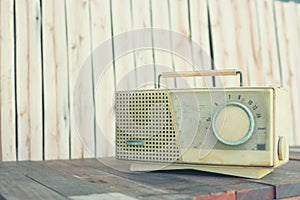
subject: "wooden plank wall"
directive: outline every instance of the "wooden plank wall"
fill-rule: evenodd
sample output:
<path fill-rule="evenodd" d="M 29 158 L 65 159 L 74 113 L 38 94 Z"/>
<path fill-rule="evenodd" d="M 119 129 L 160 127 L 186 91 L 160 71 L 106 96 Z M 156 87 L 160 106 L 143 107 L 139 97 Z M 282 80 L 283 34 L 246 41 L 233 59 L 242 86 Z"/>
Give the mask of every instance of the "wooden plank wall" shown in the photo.
<path fill-rule="evenodd" d="M 299 77 L 300 73 L 299 64 L 300 66 L 300 25 L 299 21 L 300 17 L 300 4 L 293 2 L 283 3 L 279 2 L 275 2 L 275 5 L 274 5 L 277 28 L 279 57 L 281 65 L 281 71 L 283 86 L 289 89 L 290 93 L 290 115 L 291 119 L 290 123 L 291 129 L 290 140 L 291 144 L 298 145 L 300 144 L 300 137 L 298 131 L 300 127 L 299 118 L 300 120 L 300 108 L 299 103 L 300 93 L 299 91 L 300 81 Z"/>
<path fill-rule="evenodd" d="M 144 1 L 132 0 L 52 0 L 48 1 L 36 0 L 19 1 L 15 0 L 0 0 L 0 7 L 0 96 L 1 111 L 0 116 L 1 127 L 0 138 L 0 160 L 7 161 L 20 160 L 66 159 L 114 155 L 114 89 L 134 89 L 144 87 L 156 87 L 158 73 L 166 67 L 170 70 L 193 70 L 192 62 L 200 63 L 199 69 L 216 69 L 238 67 L 245 73 L 245 85 L 251 86 L 280 85 L 289 89 L 291 98 L 290 113 L 290 145 L 300 145 L 300 136 L 297 132 L 299 128 L 300 110 L 298 103 L 300 99 L 299 85 L 300 43 L 300 4 L 293 2 L 265 0 L 148 0 Z M 184 46 L 186 54 L 192 60 L 155 48 L 161 39 L 153 34 L 157 28 L 174 31 L 185 36 L 189 42 Z M 153 47 L 123 53 L 124 49 L 132 49 L 140 38 L 132 38 L 129 33 L 121 44 L 118 38 L 121 33 L 144 28 L 150 28 L 152 32 L 150 38 L 143 38 L 151 43 Z M 163 80 L 163 84 L 172 87 L 178 87 L 212 85 L 211 78 L 206 84 L 197 79 Z M 94 53 L 104 44 L 109 46 L 103 56 L 111 58 L 99 80 L 98 68 L 102 63 L 100 55 Z M 227 86 L 238 85 L 237 77 L 222 79 L 216 79 L 214 84 Z M 179 51 L 184 40 L 171 39 L 167 42 L 174 51 Z M 195 60 L 206 57 L 213 57 L 214 63 Z M 201 46 L 204 52 L 198 52 L 192 41 Z M 79 74 L 85 80 L 77 87 Z M 79 88 L 78 96 L 73 92 Z M 85 67 L 83 72 L 81 65 Z M 146 79 L 147 84 L 143 85 Z"/>
<path fill-rule="evenodd" d="M 39 0 L 30 0 L 26 1 L 21 1 L 15 2 L 15 27 L 16 39 L 15 43 L 16 73 L 15 77 L 16 81 L 17 121 L 17 154 L 18 160 L 39 160 L 43 159 L 43 102 L 42 92 L 43 88 L 42 71 L 42 34 L 41 30 L 42 24 L 42 19 L 41 6 Z"/>
<path fill-rule="evenodd" d="M 114 130 L 114 119 L 113 104 L 115 85 L 113 64 L 111 63 L 105 71 L 102 79 L 98 83 L 94 81 L 94 86 L 95 102 L 100 102 L 95 104 L 96 116 L 96 124 L 102 124 L 102 127 L 97 127 L 95 131 L 96 135 L 95 142 L 96 147 L 95 150 L 95 154 L 97 157 L 106 156 L 111 156 L 115 152 L 111 145 L 114 141 L 114 135 L 111 130 Z M 112 36 L 111 25 L 111 10 L 110 1 L 95 0 L 90 2 L 91 14 L 91 29 L 92 49 L 96 51 L 100 48 L 102 43 L 108 40 Z M 93 56 L 93 60 L 94 76 L 95 76 L 97 70 L 101 64 L 101 59 L 98 58 L 98 56 Z M 106 50 L 105 55 L 104 55 L 108 60 L 112 60 L 113 54 L 112 50 Z M 108 121 L 112 123 L 100 123 L 105 121 Z M 108 45 L 112 46 L 111 41 Z M 103 99 L 103 93 L 106 96 Z"/>
<path fill-rule="evenodd" d="M 65 10 L 64 1 L 58 0 L 54 0 L 52 1 L 44 1 L 42 5 L 43 17 L 42 27 L 43 41 L 43 62 L 44 98 L 44 138 L 45 136 L 44 145 L 44 155 L 45 159 L 65 159 L 69 158 L 69 143 L 70 121 L 69 103 L 68 62 L 67 37 L 66 33 L 67 29 L 65 20 L 61 20 L 61 16 L 65 16 Z"/>
<path fill-rule="evenodd" d="M 16 127 L 16 109 L 15 91 L 16 87 L 15 82 L 15 55 L 14 50 L 15 46 L 14 29 L 14 4 L 13 0 L 8 0 L 4 1 L 0 1 L 0 74 L 1 78 L 0 83 L 1 87 L 0 94 L 1 109 L 0 120 L 1 129 L 0 134 L 0 160 L 8 161 L 11 160 L 16 160 Z"/>
<path fill-rule="evenodd" d="M 222 1 L 213 0 L 209 1 L 212 36 L 212 45 L 214 56 L 214 63 L 217 69 L 226 68 L 231 68 L 234 66 L 238 66 L 246 74 L 244 84 L 253 86 L 258 85 L 280 85 L 280 70 L 277 51 L 275 26 L 274 21 L 272 0 L 263 0 L 253 1 L 251 0 L 235 1 L 226 0 Z M 237 79 L 232 80 L 226 78 L 223 82 L 223 86 L 234 86 L 238 85 Z"/>

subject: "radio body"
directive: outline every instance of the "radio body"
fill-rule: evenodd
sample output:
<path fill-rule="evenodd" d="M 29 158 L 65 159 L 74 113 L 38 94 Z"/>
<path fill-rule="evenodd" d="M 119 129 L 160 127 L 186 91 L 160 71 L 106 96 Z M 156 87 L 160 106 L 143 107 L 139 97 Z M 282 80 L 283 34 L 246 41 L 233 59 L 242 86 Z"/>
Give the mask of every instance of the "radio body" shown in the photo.
<path fill-rule="evenodd" d="M 116 93 L 116 159 L 132 161 L 131 169 L 135 171 L 145 171 L 161 169 L 182 169 L 186 168 L 252 178 L 260 178 L 271 172 L 275 168 L 285 164 L 288 160 L 288 145 L 287 141 L 288 127 L 288 93 L 284 89 L 269 87 L 238 87 L 234 88 L 210 88 L 188 89 L 161 89 L 126 91 L 120 91 Z"/>

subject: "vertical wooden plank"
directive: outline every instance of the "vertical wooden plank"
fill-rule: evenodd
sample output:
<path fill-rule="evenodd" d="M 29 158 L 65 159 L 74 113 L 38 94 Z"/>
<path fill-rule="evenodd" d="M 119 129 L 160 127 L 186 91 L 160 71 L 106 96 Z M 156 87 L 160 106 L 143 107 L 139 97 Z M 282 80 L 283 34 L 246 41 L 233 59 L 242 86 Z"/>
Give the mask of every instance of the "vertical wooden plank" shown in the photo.
<path fill-rule="evenodd" d="M 181 34 L 187 38 L 190 38 L 189 20 L 188 13 L 188 1 L 186 0 L 170 0 L 170 8 L 171 26 L 172 30 Z M 190 63 L 186 60 L 180 57 L 181 55 L 175 55 L 173 56 L 175 69 L 177 71 L 189 71 L 193 70 L 193 68 Z M 177 87 L 182 88 L 194 87 L 194 80 L 191 78 L 177 78 Z M 172 46 L 174 50 L 179 49 L 184 47 L 183 45 L 184 41 L 180 39 L 181 40 L 174 40 L 174 38 L 172 38 Z M 184 51 L 187 51 L 190 56 L 188 57 L 192 57 L 191 51 L 191 47 L 189 44 L 189 47 Z"/>
<path fill-rule="evenodd" d="M 0 161 L 2 161 L 2 131 L 0 131 Z M 2 44 L 2 32 L 1 30 L 3 29 L 2 26 L 2 19 L 3 19 L 1 15 L 0 13 L 0 16 L 0 39 L 1 43 L 0 44 Z M 0 69 L 2 69 L 2 45 L 0 45 Z M 2 14 L 2 5 L 0 1 L 0 10 Z M 0 116 L 0 129 L 1 127 L 1 115 Z M 1 109 L 2 110 L 0 105 L 0 112 L 1 114 Z M 2 84 L 1 83 L 0 81 L 0 88 Z M 0 94 L 1 96 L 1 91 L 3 90 L 0 90 Z M 1 106 L 1 102 L 0 100 L 0 104 Z"/>
<path fill-rule="evenodd" d="M 244 72 L 244 85 L 259 86 L 272 84 L 275 85 L 280 82 L 278 58 L 277 59 L 276 36 L 274 26 L 273 14 L 271 1 L 253 1 L 249 0 L 241 1 L 235 0 L 233 1 L 229 0 L 221 1 L 211 0 L 213 1 L 208 1 L 211 21 L 212 39 L 213 45 L 214 61 L 217 69 L 237 67 Z M 227 76 L 223 86 L 238 86 L 238 78 L 229 78 Z"/>
<path fill-rule="evenodd" d="M 137 76 L 136 74 L 137 80 L 137 88 L 154 88 L 155 86 L 155 78 L 156 80 L 155 68 L 153 60 L 153 54 L 152 49 L 143 49 L 139 50 L 135 50 L 134 52 L 135 60 L 135 66 L 137 69 Z M 150 0 L 143 1 L 137 0 L 132 0 L 131 4 L 132 8 L 131 10 L 132 22 L 132 29 L 135 30 L 135 29 L 150 28 L 151 26 Z M 145 38 L 150 41 L 153 39 L 151 38 Z"/>
<path fill-rule="evenodd" d="M 300 126 L 298 121 L 300 117 L 300 108 L 299 104 L 300 94 L 299 89 L 300 81 L 298 77 L 300 74 L 299 70 L 300 60 L 300 40 L 299 36 L 300 32 L 299 17 L 300 5 L 294 2 L 286 2 L 276 1 L 275 4 L 276 21 L 278 38 L 279 49 L 280 55 L 282 74 L 283 80 L 283 86 L 289 90 L 290 98 L 290 111 L 291 121 L 290 125 L 292 130 L 288 132 L 290 133 L 289 138 L 290 145 L 300 145 L 300 138 L 298 132 Z"/>
<path fill-rule="evenodd" d="M 43 64 L 44 72 L 43 76 L 44 80 L 44 117 L 45 151 L 45 159 L 65 159 L 69 158 L 69 122 L 68 79 L 67 48 L 66 33 L 65 6 L 64 1 L 58 0 L 51 1 L 43 1 L 42 5 L 43 17 Z"/>
<path fill-rule="evenodd" d="M 246 32 L 246 36 L 242 36 L 241 33 L 245 33 L 245 28 L 249 27 L 249 21 L 247 21 L 248 14 L 249 10 L 246 6 L 239 7 L 238 2 L 242 1 L 234 1 L 226 0 L 222 1 L 212 0 L 213 1 L 208 1 L 209 5 L 210 18 L 211 22 L 212 44 L 214 59 L 215 68 L 219 69 L 237 67 L 245 73 L 247 72 L 247 63 L 243 63 L 243 57 L 240 53 L 247 55 L 251 49 L 249 45 L 249 33 Z M 227 77 L 223 82 L 218 81 L 218 86 L 238 86 L 238 81 Z M 242 52 L 238 52 L 238 42 L 242 40 L 242 39 L 246 39 L 242 44 L 244 47 Z M 246 78 L 245 78 L 244 84 L 248 85 L 250 81 Z M 237 12 L 243 13 L 242 15 L 237 17 Z M 245 4 L 245 0 L 241 2 L 243 3 Z M 241 12 L 237 10 L 242 9 Z"/>
<path fill-rule="evenodd" d="M 89 0 L 80 0 L 76 1 L 70 0 L 66 0 L 67 24 L 69 67 L 69 79 L 70 101 L 71 132 L 71 158 L 80 158 L 93 156 L 94 152 L 94 118 L 92 72 L 92 63 L 90 55 L 91 51 L 90 28 Z M 85 82 L 84 87 L 80 87 L 76 88 L 76 85 L 80 82 L 81 83 Z M 85 64 L 84 71 L 80 71 L 83 64 Z M 90 147 L 85 147 L 84 144 L 90 144 Z M 74 97 L 74 92 L 79 95 Z M 75 91 L 77 89 L 81 91 Z"/>
<path fill-rule="evenodd" d="M 264 86 L 268 85 L 279 86 L 281 85 L 280 69 L 278 55 L 278 51 L 276 34 L 276 30 L 274 17 L 273 2 L 275 1 L 269 0 L 256 0 L 256 11 L 257 15 L 256 17 L 258 29 L 259 30 L 258 34 L 258 50 L 257 48 L 254 55 L 255 61 L 255 66 L 250 68 L 249 67 L 251 85 L 255 85 Z M 250 16 L 252 18 L 254 14 Z"/>
<path fill-rule="evenodd" d="M 16 124 L 15 119 L 15 87 L 14 54 L 15 56 L 14 47 L 14 13 L 13 8 L 14 0 L 5 0 L 0 2 L 0 54 L 1 86 L 1 114 L 0 149 L 0 160 L 7 161 L 12 161 L 16 160 L 16 135 L 15 128 Z"/>
<path fill-rule="evenodd" d="M 114 95 L 115 90 L 114 85 L 114 73 L 113 64 L 104 69 L 104 60 L 108 58 L 112 58 L 112 49 L 107 49 L 106 55 L 98 55 L 97 52 L 97 48 L 102 48 L 103 42 L 111 38 L 110 1 L 106 0 L 91 0 L 91 15 L 92 47 L 96 54 L 93 57 L 93 61 L 94 73 L 100 70 L 102 73 L 99 80 L 95 80 L 95 96 L 96 116 L 96 120 L 98 128 L 96 134 L 96 157 L 113 156 L 115 151 L 114 146 L 115 130 L 114 109 L 113 111 Z M 99 59 L 100 56 L 105 56 L 105 58 Z"/>
<path fill-rule="evenodd" d="M 290 135 L 295 135 L 297 140 L 293 140 L 293 137 L 289 136 L 290 141 L 292 140 L 294 141 L 289 143 L 294 146 L 299 146 L 300 144 L 300 136 L 298 132 L 300 127 L 300 126 L 297 120 L 300 116 L 300 107 L 298 101 L 299 103 L 300 97 L 300 93 L 298 88 L 300 84 L 300 81 L 298 77 L 300 76 L 300 72 L 299 65 L 298 65 L 300 61 L 299 55 L 300 51 L 300 45 L 298 42 L 297 49 L 295 53 L 294 51 L 295 55 L 294 59 L 298 62 L 294 65 L 292 65 L 293 75 L 290 74 L 296 82 L 296 87 L 292 87 L 294 89 L 288 88 L 289 90 L 290 98 L 293 98 L 293 102 L 289 102 L 293 107 L 291 108 L 291 112 L 296 112 L 297 117 L 295 115 L 294 121 L 290 120 L 291 122 L 296 124 L 297 127 L 295 129 Z M 297 23 L 297 41 L 300 42 L 300 22 L 299 24 L 300 16 L 300 6 L 299 1 L 296 5 L 297 10 L 296 12 L 297 16 L 297 20 L 293 21 Z M 286 82 L 287 73 L 286 73 L 282 75 L 284 76 L 283 81 Z M 285 66 L 281 65 L 281 69 Z M 296 105 L 295 110 L 294 109 L 294 105 L 295 107 Z"/>
<path fill-rule="evenodd" d="M 170 30 L 170 21 L 169 16 L 170 12 L 168 4 L 168 0 L 151 0 L 151 5 L 152 23 L 152 27 L 155 29 L 160 29 L 165 30 L 165 34 L 168 34 L 168 38 L 170 35 L 168 31 Z M 170 52 L 162 51 L 156 47 L 160 44 L 156 44 L 161 40 L 153 35 L 154 52 L 156 69 L 157 75 L 165 70 L 172 71 L 174 70 L 172 59 Z M 174 88 L 175 86 L 174 82 L 175 83 L 173 79 L 164 79 L 166 80 L 162 80 L 162 87 Z M 171 48 L 171 39 L 168 41 L 166 41 L 169 45 Z M 161 67 L 159 67 L 162 66 L 162 70 Z M 170 48 L 169 51 L 171 50 Z"/>
<path fill-rule="evenodd" d="M 16 66 L 17 88 L 18 132 L 18 156 L 19 160 L 41 160 L 43 155 L 42 142 L 42 136 L 43 132 L 42 125 L 42 101 L 41 58 L 41 21 L 40 2 L 37 0 L 29 0 L 25 1 L 17 1 L 15 7 L 16 5 Z"/>
<path fill-rule="evenodd" d="M 127 53 L 129 54 L 123 55 L 119 58 L 118 57 L 114 58 L 115 60 L 115 64 L 116 88 L 117 90 L 132 89 L 136 89 L 136 79 L 131 75 L 135 73 L 134 53 Z M 114 37 L 122 33 L 132 30 L 131 12 L 131 8 L 130 1 L 118 0 L 111 0 L 112 12 L 113 34 Z M 133 38 L 128 38 L 128 40 L 124 41 L 124 48 L 128 47 L 133 44 L 130 44 Z M 114 49 L 115 55 L 118 55 L 119 48 L 118 44 L 114 44 Z"/>
<path fill-rule="evenodd" d="M 211 58 L 210 51 L 209 35 L 208 16 L 208 12 L 207 1 L 189 0 L 190 10 L 189 17 L 190 15 L 191 35 L 191 39 L 197 46 L 196 48 L 192 47 L 193 61 L 196 64 L 200 64 L 199 66 L 195 66 L 196 69 L 201 70 L 211 70 L 212 68 Z M 196 87 L 212 87 L 212 78 L 196 78 Z M 198 46 L 202 50 L 198 52 Z"/>

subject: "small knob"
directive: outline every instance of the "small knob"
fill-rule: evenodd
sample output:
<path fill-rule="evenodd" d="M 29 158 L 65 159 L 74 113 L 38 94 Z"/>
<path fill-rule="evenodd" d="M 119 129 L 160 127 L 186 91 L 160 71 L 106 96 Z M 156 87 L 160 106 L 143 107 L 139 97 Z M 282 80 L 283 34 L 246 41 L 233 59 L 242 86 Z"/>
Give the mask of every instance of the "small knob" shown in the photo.
<path fill-rule="evenodd" d="M 287 154 L 287 141 L 285 137 L 280 136 L 278 142 L 278 159 L 280 160 L 284 160 Z"/>
<path fill-rule="evenodd" d="M 236 102 L 228 102 L 219 107 L 213 116 L 212 122 L 212 126 L 213 132 L 217 139 L 224 144 L 233 146 L 242 144 L 246 142 L 251 136 L 254 130 L 254 118 L 250 110 L 244 105 L 240 103 Z"/>

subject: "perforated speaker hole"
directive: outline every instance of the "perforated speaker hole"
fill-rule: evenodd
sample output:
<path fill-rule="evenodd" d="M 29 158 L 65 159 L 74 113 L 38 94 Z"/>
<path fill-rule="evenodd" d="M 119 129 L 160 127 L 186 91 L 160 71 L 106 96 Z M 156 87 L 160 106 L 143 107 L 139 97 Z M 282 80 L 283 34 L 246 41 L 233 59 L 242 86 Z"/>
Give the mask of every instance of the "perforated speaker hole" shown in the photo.
<path fill-rule="evenodd" d="M 116 158 L 120 159 L 140 161 L 163 162 L 173 162 L 179 159 L 179 155 L 180 155 L 170 109 L 170 103 L 167 91 L 123 91 L 121 92 L 117 92 L 116 97 Z"/>

